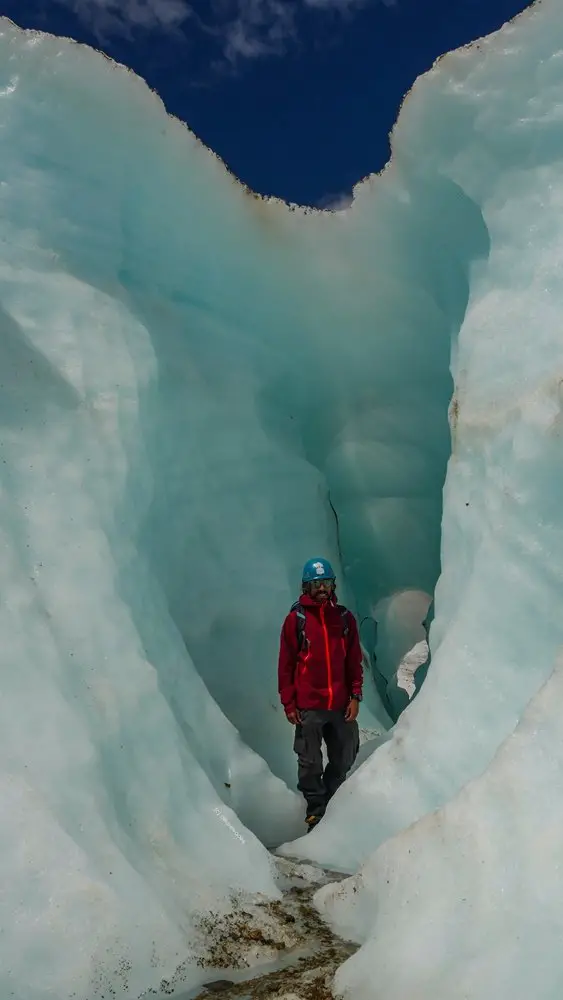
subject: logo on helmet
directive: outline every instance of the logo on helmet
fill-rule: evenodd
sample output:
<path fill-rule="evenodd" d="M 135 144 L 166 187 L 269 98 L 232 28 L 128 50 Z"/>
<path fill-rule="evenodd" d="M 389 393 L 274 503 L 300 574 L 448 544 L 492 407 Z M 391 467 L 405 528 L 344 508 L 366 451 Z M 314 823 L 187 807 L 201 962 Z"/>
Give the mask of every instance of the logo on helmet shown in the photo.
<path fill-rule="evenodd" d="M 325 569 L 324 564 L 320 562 L 317 562 L 313 564 L 313 568 L 315 569 L 317 576 L 324 576 L 325 574 Z"/>

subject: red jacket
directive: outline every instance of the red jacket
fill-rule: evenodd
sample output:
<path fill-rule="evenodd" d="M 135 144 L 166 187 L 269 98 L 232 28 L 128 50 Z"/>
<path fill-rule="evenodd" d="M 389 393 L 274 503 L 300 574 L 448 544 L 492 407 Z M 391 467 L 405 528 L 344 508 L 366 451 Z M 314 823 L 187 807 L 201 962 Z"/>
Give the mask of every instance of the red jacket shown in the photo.
<path fill-rule="evenodd" d="M 305 613 L 305 642 L 302 651 L 298 647 L 298 631 L 296 610 L 289 613 L 282 627 L 278 668 L 278 688 L 283 706 L 286 712 L 297 709 L 344 709 L 348 704 L 352 694 L 362 695 L 362 655 L 356 622 L 353 614 L 348 611 L 346 617 L 349 632 L 344 637 L 344 623 L 341 609 L 333 602 L 323 604 L 315 601 L 307 594 L 303 594 L 299 601 Z"/>

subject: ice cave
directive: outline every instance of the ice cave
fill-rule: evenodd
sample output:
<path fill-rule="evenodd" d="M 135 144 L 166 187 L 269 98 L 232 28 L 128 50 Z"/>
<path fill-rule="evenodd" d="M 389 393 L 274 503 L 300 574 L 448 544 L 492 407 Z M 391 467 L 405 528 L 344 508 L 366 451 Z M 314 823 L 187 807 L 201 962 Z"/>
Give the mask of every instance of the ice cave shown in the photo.
<path fill-rule="evenodd" d="M 407 96 L 392 137 L 393 158 L 383 173 L 358 183 L 350 209 L 327 213 L 260 199 L 243 187 L 134 74 L 89 48 L 0 21 L 0 431 L 2 594 L 0 1000 L 87 1000 L 194 997 L 209 980 L 230 979 L 232 956 L 218 961 L 212 930 L 240 919 L 251 929 L 245 948 L 246 974 L 293 940 L 280 926 L 286 867 L 335 873 L 311 898 L 319 920 L 350 947 L 330 989 L 345 1000 L 557 1000 L 563 995 L 563 739 L 563 334 L 563 8 L 559 0 L 543 0 L 497 33 L 439 60 Z M 362 623 L 367 689 L 360 716 L 364 740 L 357 768 L 332 801 L 323 823 L 305 838 L 290 735 L 277 696 L 275 667 L 281 620 L 292 603 L 303 560 L 318 550 L 338 565 L 339 593 Z M 422 687 L 402 677 L 423 641 L 429 607 L 431 663 Z"/>

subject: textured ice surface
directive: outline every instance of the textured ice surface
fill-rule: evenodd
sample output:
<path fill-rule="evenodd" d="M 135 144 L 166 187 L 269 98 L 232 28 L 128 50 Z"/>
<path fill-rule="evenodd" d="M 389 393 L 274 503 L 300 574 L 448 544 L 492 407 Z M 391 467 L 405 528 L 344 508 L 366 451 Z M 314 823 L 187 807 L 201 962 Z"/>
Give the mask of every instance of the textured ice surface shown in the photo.
<path fill-rule="evenodd" d="M 231 893 L 277 895 L 266 852 L 248 827 L 267 843 L 294 838 L 302 813 L 293 785 L 292 737 L 277 705 L 275 663 L 280 620 L 294 597 L 300 565 L 312 551 L 326 551 L 346 580 L 340 595 L 358 611 L 365 646 L 373 642 L 372 616 L 400 592 L 431 594 L 440 568 L 441 489 L 450 447 L 449 398 L 453 443 L 445 494 L 441 576 L 431 634 L 432 664 L 425 686 L 394 729 L 335 796 L 323 825 L 285 850 L 350 873 L 370 858 L 355 883 L 321 891 L 318 903 L 337 928 L 368 944 L 340 971 L 338 986 L 368 1000 L 376 977 L 384 1000 L 500 1000 L 560 1000 L 561 941 L 559 673 L 550 678 L 563 638 L 563 526 L 561 508 L 561 118 L 563 19 L 555 0 L 545 0 L 535 13 L 479 46 L 444 59 L 409 96 L 394 136 L 395 165 L 359 189 L 351 211 L 325 217 L 263 203 L 244 192 L 135 77 L 87 49 L 0 25 L 0 484 L 2 492 L 0 774 L 3 794 L 0 994 L 23 1000 L 94 998 L 113 990 L 130 998 L 172 976 L 189 987 L 203 980 L 198 913 L 229 908 Z M 383 666 L 390 678 L 419 625 L 417 617 L 385 615 Z M 361 723 L 378 732 L 387 718 L 370 683 Z"/>
<path fill-rule="evenodd" d="M 424 662 L 428 654 L 427 633 L 423 624 L 426 618 L 431 600 L 430 596 L 420 591 L 405 590 L 392 593 L 377 604 L 374 610 L 374 617 L 377 622 L 376 667 L 379 675 L 378 685 L 391 719 L 396 720 L 415 694 L 414 673 L 419 664 Z"/>
<path fill-rule="evenodd" d="M 471 782 L 445 806 L 383 844 L 358 874 L 334 889 L 321 890 L 315 898 L 320 910 L 348 940 L 368 942 L 336 975 L 336 988 L 345 996 L 373 997 L 374 981 L 380 996 L 392 1000 L 449 1000 L 454 997 L 482 1000 L 503 998 L 557 1000 L 562 989 L 561 938 L 563 923 L 561 860 L 561 805 L 558 791 L 563 780 L 563 756 L 560 737 L 560 708 L 563 697 L 563 660 L 559 657 L 554 673 L 531 702 L 514 733 L 503 744 L 483 776 Z"/>
<path fill-rule="evenodd" d="M 339 972 L 337 986 L 345 995 L 366 1000 L 376 994 L 388 1000 L 500 1000 L 557 1000 L 562 991 L 563 871 L 561 863 L 562 687 L 563 600 L 562 411 L 563 340 L 561 336 L 563 164 L 563 12 L 559 3 L 545 0 L 533 12 L 471 50 L 447 56 L 410 96 L 393 139 L 398 160 L 457 183 L 482 211 L 491 243 L 489 261 L 473 270 L 469 308 L 454 353 L 453 451 L 446 483 L 441 577 L 431 635 L 432 665 L 425 685 L 386 743 L 351 780 L 324 827 L 311 835 L 308 853 L 313 858 L 331 857 L 348 846 L 349 871 L 370 856 L 358 875 L 335 891 L 322 890 L 317 903 L 341 931 L 366 944 Z M 344 833 L 363 825 L 363 837 Z"/>
<path fill-rule="evenodd" d="M 563 531 L 559 512 L 561 395 L 559 370 L 563 354 L 559 323 L 561 239 L 558 215 L 562 192 L 559 182 L 563 145 L 558 143 L 562 62 L 563 18 L 558 5 L 547 0 L 529 14 L 470 49 L 450 55 L 414 87 L 394 134 L 396 164 L 408 177 L 423 175 L 429 185 L 456 185 L 482 221 L 490 247 L 487 258 L 471 265 L 471 295 L 467 315 L 453 350 L 454 398 L 450 409 L 453 447 L 445 489 L 441 577 L 437 589 L 436 616 L 431 629 L 432 667 L 421 693 L 397 723 L 392 739 L 350 781 L 333 810 L 334 819 L 319 827 L 301 848 L 310 856 L 328 862 L 337 853 L 352 872 L 380 842 L 453 796 L 470 779 L 485 771 L 501 743 L 512 733 L 528 702 L 550 675 L 563 634 L 560 606 L 563 575 Z M 352 824 L 355 838 L 345 838 L 343 827 Z M 356 204 L 368 195 L 363 188 Z"/>
<path fill-rule="evenodd" d="M 172 978 L 188 987 L 206 976 L 195 964 L 206 946 L 197 930 L 201 910 L 225 911 L 233 893 L 277 894 L 266 852 L 244 824 L 269 844 L 296 837 L 304 805 L 280 780 L 296 781 L 291 734 L 278 705 L 275 665 L 280 621 L 294 597 L 300 566 L 311 551 L 323 551 L 340 566 L 338 551 L 346 552 L 347 579 L 340 595 L 367 615 L 390 587 L 432 588 L 438 572 L 440 487 L 448 451 L 449 337 L 461 313 L 458 300 L 441 310 L 424 286 L 431 258 L 402 257 L 413 240 L 402 186 L 391 188 L 358 222 L 292 212 L 248 196 L 132 74 L 69 42 L 20 32 L 4 20 L 0 38 L 0 464 L 2 499 L 2 682 L 0 752 L 3 795 L 0 993 L 20 1000 L 101 996 L 114 989 L 131 996 Z M 368 679 L 362 725 L 379 733 L 387 718 Z M 460 270 L 454 226 L 443 231 L 452 273 Z M 418 462 L 419 476 L 411 481 L 405 463 Z M 331 386 L 331 407 L 318 406 Z M 397 216 L 391 246 L 389 220 Z"/>

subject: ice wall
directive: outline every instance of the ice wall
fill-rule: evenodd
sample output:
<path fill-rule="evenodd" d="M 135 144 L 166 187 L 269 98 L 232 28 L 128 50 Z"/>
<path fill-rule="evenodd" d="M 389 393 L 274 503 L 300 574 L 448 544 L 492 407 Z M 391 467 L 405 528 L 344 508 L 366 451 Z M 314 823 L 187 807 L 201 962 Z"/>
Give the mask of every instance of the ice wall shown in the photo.
<path fill-rule="evenodd" d="M 335 983 L 337 994 L 345 997 L 434 1000 L 462 997 L 472 1000 L 495 1000 L 502 998 L 554 1000 L 561 996 L 563 969 L 560 946 L 563 918 L 560 854 L 562 811 L 557 791 L 563 778 L 563 755 L 560 748 L 560 706 L 563 695 L 562 657 L 558 656 L 553 674 L 532 700 L 514 733 L 505 741 L 484 775 L 473 781 L 442 808 L 385 842 L 358 873 L 337 890 L 322 890 L 316 898 L 321 911 L 346 938 L 367 943 L 338 970 Z"/>
<path fill-rule="evenodd" d="M 361 833 L 342 848 L 338 824 L 327 823 L 309 838 L 306 851 L 323 861 L 342 849 L 341 862 L 352 872 L 382 840 L 443 803 L 487 767 L 500 744 L 514 729 L 525 707 L 550 674 L 563 634 L 559 606 L 561 528 L 557 512 L 559 488 L 559 285 L 560 235 L 558 212 L 561 147 L 557 145 L 560 85 L 558 44 L 563 28 L 557 5 L 545 2 L 497 34 L 440 61 L 431 73 L 418 82 L 405 104 L 393 137 L 395 164 L 408 178 L 421 176 L 457 186 L 483 216 L 491 247 L 488 259 L 472 266 L 470 307 L 453 350 L 454 397 L 450 408 L 453 450 L 445 488 L 441 578 L 437 588 L 436 617 L 431 629 L 432 667 L 421 694 L 396 726 L 394 737 L 346 789 L 348 818 Z M 357 209 L 369 192 L 360 189 Z M 435 199 L 434 211 L 442 211 L 442 198 Z"/>
<path fill-rule="evenodd" d="M 131 997 L 166 980 L 191 986 L 205 978 L 198 921 L 201 910 L 227 911 L 235 894 L 277 895 L 266 853 L 243 822 L 268 843 L 295 836 L 303 806 L 279 778 L 296 779 L 290 732 L 277 703 L 275 663 L 280 621 L 294 597 L 300 566 L 311 551 L 325 551 L 339 566 L 341 596 L 366 613 L 393 588 L 431 590 L 438 573 L 441 487 L 448 450 L 449 343 L 466 307 L 469 261 L 487 249 L 480 215 L 452 184 L 442 184 L 445 211 L 436 225 L 429 210 L 435 180 L 419 179 L 410 191 L 397 173 L 355 215 L 318 216 L 263 203 L 244 192 L 135 76 L 71 42 L 23 32 L 2 20 L 0 38 L 0 311 L 2 544 L 3 548 L 1 774 L 6 804 L 3 823 L 0 993 L 21 1000 L 97 996 L 109 989 Z M 373 691 L 363 711 L 364 725 L 386 717 Z"/>
<path fill-rule="evenodd" d="M 453 358 L 455 394 L 452 410 L 453 452 L 446 481 L 441 575 L 431 636 L 433 663 L 423 690 L 396 727 L 393 736 L 352 779 L 323 828 L 311 835 L 308 854 L 321 859 L 346 850 L 349 870 L 368 857 L 359 874 L 338 889 L 320 894 L 318 904 L 341 931 L 366 945 L 338 973 L 337 988 L 347 997 L 421 1000 L 558 998 L 563 985 L 560 939 L 563 928 L 563 883 L 560 861 L 562 815 L 559 798 L 563 762 L 560 737 L 563 570 L 563 533 L 561 459 L 563 341 L 561 337 L 562 175 L 563 12 L 559 3 L 546 0 L 503 32 L 442 60 L 408 99 L 393 139 L 397 163 L 454 180 L 481 210 L 490 236 L 490 259 L 473 270 L 469 308 Z M 365 823 L 363 839 L 345 835 Z"/>
<path fill-rule="evenodd" d="M 438 573 L 442 482 L 450 447 L 451 347 L 455 385 L 442 557 L 429 679 L 392 736 L 343 786 L 319 830 L 288 848 L 352 871 L 385 839 L 401 830 L 356 880 L 318 902 L 335 923 L 360 941 L 376 932 L 378 941 L 343 968 L 338 985 L 370 997 L 375 960 L 386 996 L 452 1000 L 448 988 L 459 974 L 469 997 L 482 1000 L 493 958 L 476 970 L 469 953 L 490 913 L 476 873 L 484 843 L 502 844 L 502 826 L 488 810 L 497 788 L 507 788 L 503 817 L 529 800 L 531 771 L 503 765 L 512 741 L 491 761 L 552 669 L 560 642 L 558 459 L 558 169 L 561 18 L 553 1 L 481 47 L 446 59 L 414 89 L 394 136 L 394 167 L 358 189 L 353 209 L 333 217 L 260 202 L 244 191 L 132 75 L 73 43 L 20 32 L 4 20 L 0 38 L 0 303 L 3 389 L 0 432 L 4 570 L 1 756 L 8 815 L 3 829 L 1 921 L 8 929 L 0 989 L 20 1000 L 93 993 L 97 982 L 133 997 L 182 965 L 185 984 L 197 983 L 197 913 L 209 906 L 227 909 L 229 891 L 277 893 L 264 850 L 236 816 L 267 841 L 287 814 L 292 837 L 300 806 L 279 778 L 294 779 L 291 739 L 276 698 L 275 658 L 280 619 L 293 598 L 300 565 L 311 551 L 324 551 L 339 564 L 343 595 L 363 617 L 399 590 L 431 594 Z M 426 902 L 437 940 L 443 933 L 441 898 L 448 900 L 469 945 L 451 953 L 452 973 L 441 980 L 434 936 L 418 937 Z M 550 728 L 551 687 L 519 729 L 519 747 Z M 462 877 L 454 853 L 457 802 L 468 834 Z M 523 857 L 537 834 L 522 825 L 513 836 L 511 858 Z M 409 850 L 427 866 L 415 912 Z M 536 996 L 547 999 L 557 971 L 546 937 L 541 944 L 549 973 Z M 533 915 L 533 871 L 522 890 Z M 385 716 L 373 694 L 365 718 Z M 483 858 L 491 879 L 500 847 Z M 449 808 L 406 826 L 452 798 Z M 510 899 L 501 876 L 496 899 Z M 448 849 L 437 850 L 436 824 Z"/>

